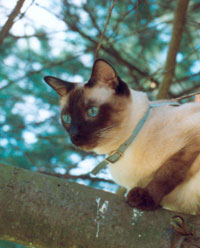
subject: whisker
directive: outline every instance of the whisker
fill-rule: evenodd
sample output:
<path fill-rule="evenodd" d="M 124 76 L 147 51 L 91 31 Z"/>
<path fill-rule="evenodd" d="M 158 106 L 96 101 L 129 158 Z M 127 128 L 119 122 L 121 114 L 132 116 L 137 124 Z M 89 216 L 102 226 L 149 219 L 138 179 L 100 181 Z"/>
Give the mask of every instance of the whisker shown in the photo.
<path fill-rule="evenodd" d="M 120 132 L 121 131 L 125 130 L 131 127 L 126 123 L 122 123 L 124 124 L 119 123 L 121 124 L 113 124 L 99 130 L 95 132 L 96 137 L 102 139 L 100 138 L 105 138 L 109 140 L 111 140 L 115 142 L 117 142 L 121 141 L 121 136 L 115 135 L 113 135 L 113 133 L 112 129 L 115 130 L 113 129 L 117 128 L 117 132 L 116 134 Z"/>
<path fill-rule="evenodd" d="M 106 133 L 106 132 L 111 130 L 109 129 L 113 129 L 113 128 L 118 126 L 115 125 L 111 125 L 113 126 L 109 126 L 99 130 L 96 132 L 97 134 L 100 133 L 101 134 L 102 133 Z"/>

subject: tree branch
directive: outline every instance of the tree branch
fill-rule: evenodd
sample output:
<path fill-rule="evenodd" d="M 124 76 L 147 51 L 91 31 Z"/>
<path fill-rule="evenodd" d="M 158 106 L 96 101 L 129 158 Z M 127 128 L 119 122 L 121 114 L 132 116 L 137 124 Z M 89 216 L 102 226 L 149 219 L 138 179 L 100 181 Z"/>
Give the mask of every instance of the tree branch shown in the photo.
<path fill-rule="evenodd" d="M 174 76 L 176 63 L 176 57 L 179 49 L 185 22 L 186 15 L 189 2 L 189 0 L 177 0 L 177 5 L 174 16 L 173 29 L 171 39 L 169 46 L 164 72 L 164 77 L 162 82 L 159 88 L 159 93 L 158 91 L 157 99 L 161 99 L 166 98 L 171 84 Z"/>
<path fill-rule="evenodd" d="M 38 248 L 66 248 L 79 247 L 98 248 L 102 247 L 117 248 L 158 248 L 169 247 L 173 241 L 174 230 L 170 224 L 171 218 L 176 213 L 160 209 L 153 212 L 142 212 L 131 208 L 125 203 L 123 198 L 113 194 L 74 183 L 61 179 L 2 164 L 0 166 L 0 238 L 4 240 L 8 240 L 30 246 L 30 245 Z M 196 232 L 200 235 L 200 220 L 197 216 L 181 215 L 184 219 L 196 228 Z"/>
<path fill-rule="evenodd" d="M 14 24 L 14 20 L 17 16 L 19 14 L 20 10 L 22 7 L 25 1 L 26 0 L 18 0 L 18 1 L 14 9 L 10 15 L 8 19 L 4 25 L 0 32 L 0 47 L 2 44 L 4 39 L 9 32 L 9 31 L 13 25 Z"/>

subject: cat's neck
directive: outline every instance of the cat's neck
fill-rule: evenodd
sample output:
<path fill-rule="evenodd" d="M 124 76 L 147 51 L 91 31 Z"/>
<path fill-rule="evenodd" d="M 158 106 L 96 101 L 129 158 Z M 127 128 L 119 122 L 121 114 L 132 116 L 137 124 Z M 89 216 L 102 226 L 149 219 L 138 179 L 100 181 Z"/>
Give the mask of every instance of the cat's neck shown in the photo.
<path fill-rule="evenodd" d="M 131 100 L 127 107 L 127 110 L 125 116 L 122 121 L 119 127 L 117 127 L 109 134 L 113 136 L 112 137 L 109 141 L 104 144 L 100 145 L 94 149 L 95 152 L 99 154 L 107 154 L 115 150 L 128 139 L 131 135 L 136 126 L 139 121 L 143 116 L 148 106 L 149 102 L 149 101 L 146 94 L 142 92 L 131 90 Z"/>

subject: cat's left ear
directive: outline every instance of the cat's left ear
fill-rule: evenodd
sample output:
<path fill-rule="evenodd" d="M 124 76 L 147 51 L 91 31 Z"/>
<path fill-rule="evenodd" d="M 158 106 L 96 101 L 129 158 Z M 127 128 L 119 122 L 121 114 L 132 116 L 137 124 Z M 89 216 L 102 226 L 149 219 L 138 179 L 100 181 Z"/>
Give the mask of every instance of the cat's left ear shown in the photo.
<path fill-rule="evenodd" d="M 60 79 L 55 77 L 49 76 L 45 76 L 44 78 L 45 82 L 49 85 L 56 91 L 58 95 L 63 96 L 67 94 L 68 92 L 74 88 L 76 84 L 75 83 L 71 83 Z"/>
<path fill-rule="evenodd" d="M 106 84 L 106 85 L 115 89 L 118 85 L 118 78 L 117 74 L 115 70 L 106 60 L 102 59 L 97 59 L 94 63 L 90 80 L 89 80 L 88 84 L 92 86 L 92 85 L 101 84 Z"/>

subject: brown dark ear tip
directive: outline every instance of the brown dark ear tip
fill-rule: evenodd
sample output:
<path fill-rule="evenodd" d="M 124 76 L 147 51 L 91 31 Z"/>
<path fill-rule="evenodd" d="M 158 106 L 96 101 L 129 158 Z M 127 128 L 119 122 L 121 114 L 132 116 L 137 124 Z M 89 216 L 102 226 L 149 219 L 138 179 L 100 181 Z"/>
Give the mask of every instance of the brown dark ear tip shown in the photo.
<path fill-rule="evenodd" d="M 116 71 L 110 62 L 102 58 L 97 58 L 94 62 L 93 67 L 93 71 L 96 66 L 96 62 L 97 63 L 100 61 L 104 62 L 106 64 L 111 68 L 112 68 L 112 69 L 117 76 L 117 72 Z"/>
<path fill-rule="evenodd" d="M 104 62 L 112 67 L 111 63 L 105 59 L 100 57 L 98 58 L 94 61 L 94 65 L 95 64 L 99 61 L 103 61 Z"/>
<path fill-rule="evenodd" d="M 51 77 L 50 76 L 46 76 L 43 78 L 46 83 L 48 83 L 48 81 L 49 81 Z"/>
<path fill-rule="evenodd" d="M 103 61 L 108 63 L 108 61 L 103 58 L 100 57 L 94 60 L 96 61 L 94 63 L 98 61 Z"/>

